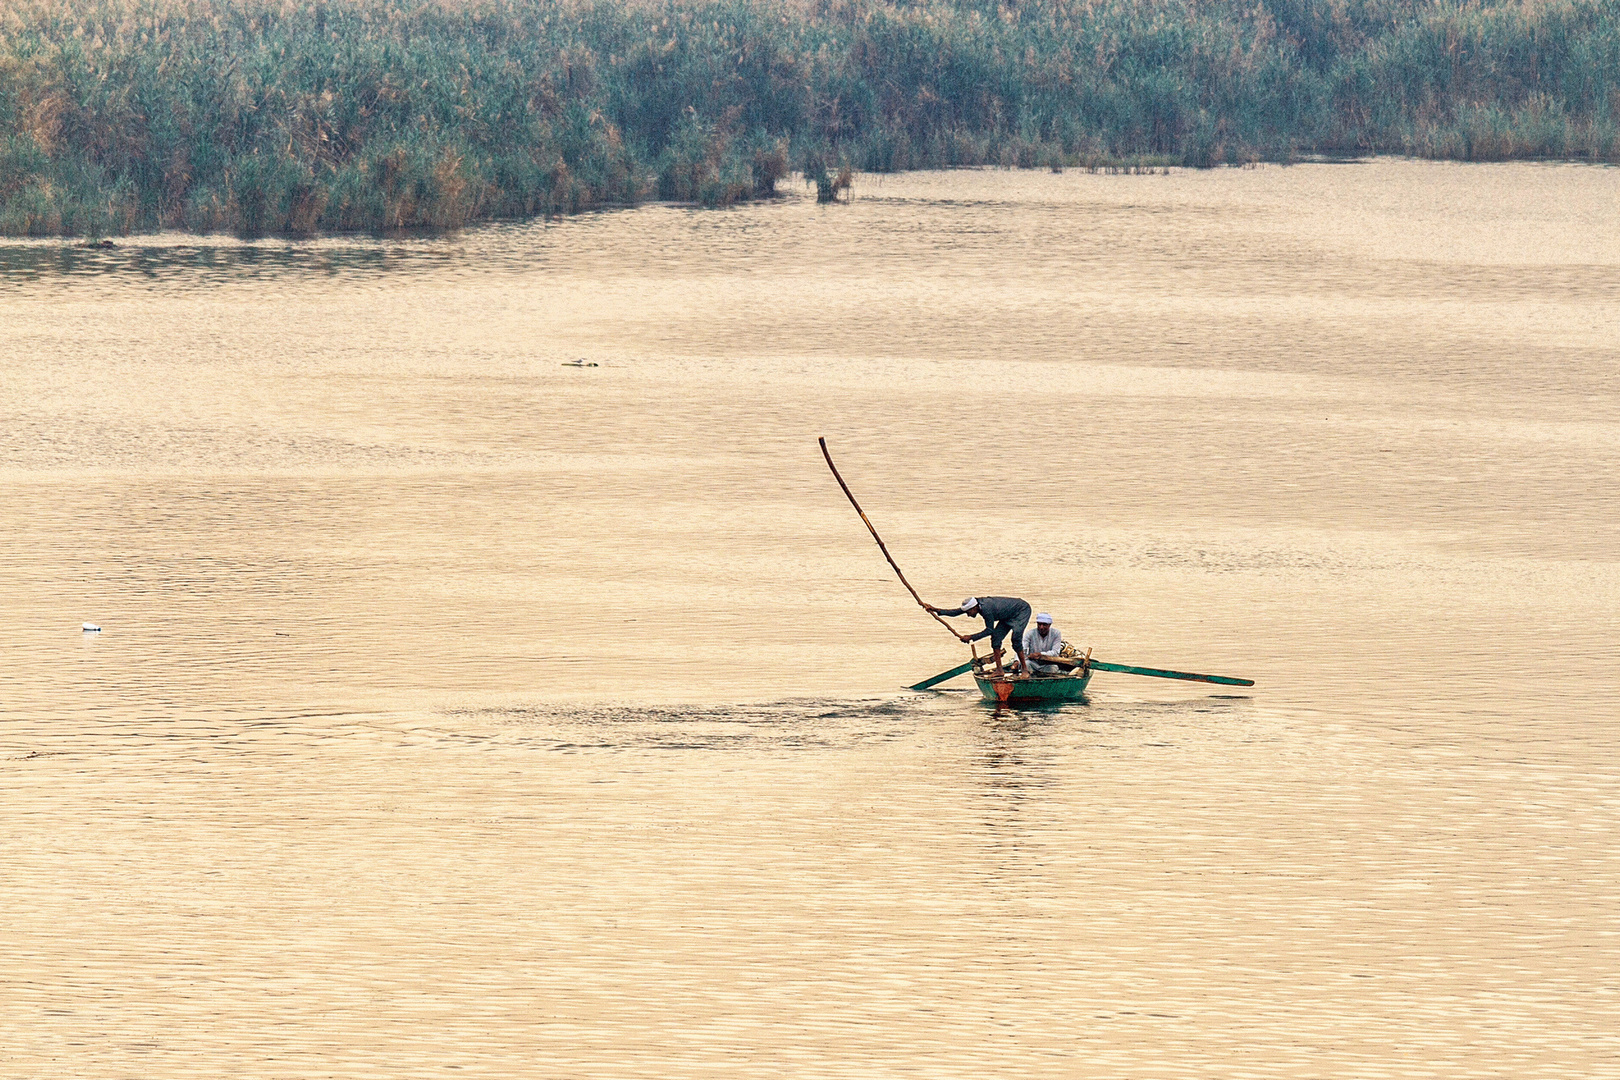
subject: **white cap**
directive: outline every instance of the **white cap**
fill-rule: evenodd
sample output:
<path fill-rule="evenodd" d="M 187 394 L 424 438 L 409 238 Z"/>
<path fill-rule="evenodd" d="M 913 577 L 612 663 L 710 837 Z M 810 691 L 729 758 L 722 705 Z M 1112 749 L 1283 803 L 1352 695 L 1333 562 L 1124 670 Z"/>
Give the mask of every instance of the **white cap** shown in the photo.
<path fill-rule="evenodd" d="M 978 606 L 978 598 L 970 596 L 963 601 L 960 606 L 961 610 L 966 611 Z"/>
<path fill-rule="evenodd" d="M 1036 616 L 1035 622 L 1040 623 L 1051 624 L 1053 620 L 1050 614 L 1046 613 L 1041 613 Z"/>

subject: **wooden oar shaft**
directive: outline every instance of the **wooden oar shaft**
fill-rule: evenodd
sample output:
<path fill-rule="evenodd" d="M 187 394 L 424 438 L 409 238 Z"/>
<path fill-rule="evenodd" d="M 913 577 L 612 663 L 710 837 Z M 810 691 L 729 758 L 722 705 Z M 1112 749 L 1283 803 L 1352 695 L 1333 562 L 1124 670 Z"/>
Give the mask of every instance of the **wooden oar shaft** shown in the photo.
<path fill-rule="evenodd" d="M 1093 659 L 1089 662 L 1091 669 L 1186 681 L 1196 681 L 1226 685 L 1245 686 L 1255 685 L 1253 680 L 1222 676 L 1176 671 L 1110 663 Z"/>
<path fill-rule="evenodd" d="M 920 607 L 927 611 L 927 606 L 907 580 L 890 553 L 881 537 L 867 516 L 837 469 L 831 457 L 824 437 L 819 437 L 818 442 L 829 468 L 851 504 L 867 527 L 892 569 Z M 955 636 L 960 636 L 942 617 L 930 611 L 932 617 Z"/>
<path fill-rule="evenodd" d="M 965 673 L 972 669 L 974 663 L 970 661 L 908 687 L 908 689 L 916 691 L 925 690 L 937 684 L 948 680 Z"/>

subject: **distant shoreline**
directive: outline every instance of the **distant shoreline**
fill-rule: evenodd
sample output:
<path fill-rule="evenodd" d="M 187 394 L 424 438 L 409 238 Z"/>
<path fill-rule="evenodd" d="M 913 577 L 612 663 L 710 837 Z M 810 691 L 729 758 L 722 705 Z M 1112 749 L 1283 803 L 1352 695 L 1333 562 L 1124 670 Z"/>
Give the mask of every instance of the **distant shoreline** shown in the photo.
<path fill-rule="evenodd" d="M 200 232 L 169 228 L 123 233 L 115 239 L 64 234 L 0 235 L 0 248 L 43 246 L 58 250 L 112 250 L 140 246 L 152 247 L 154 240 L 164 239 L 166 246 L 185 248 L 195 242 L 226 242 L 226 246 L 247 245 L 268 241 L 288 243 L 346 239 L 388 241 L 432 240 L 484 226 L 521 226 L 538 222 L 557 223 L 573 217 L 659 207 L 690 210 L 714 209 L 692 201 L 648 199 L 635 203 L 617 203 L 594 206 L 569 214 L 482 218 L 449 228 L 418 226 L 380 231 L 361 229 L 304 233 L 269 233 L 247 236 L 225 230 Z M 1287 162 L 1258 161 L 1238 166 L 1219 165 L 1202 170 L 1183 166 L 1144 168 L 1139 172 L 1123 169 L 1073 167 L 1050 171 L 1090 173 L 1096 175 L 1169 175 L 1175 172 L 1214 172 L 1222 169 L 1289 168 L 1317 165 L 1369 166 L 1392 161 L 1435 165 L 1482 166 L 1524 166 L 1614 168 L 1616 163 L 1566 159 L 1522 159 L 1482 162 L 1390 155 L 1371 155 L 1357 158 L 1318 156 Z M 944 173 L 967 171 L 1045 172 L 1050 170 L 995 166 L 955 166 L 857 175 L 851 198 L 860 199 L 860 190 L 869 180 L 912 173 Z M 741 207 L 783 198 L 788 193 L 779 190 L 773 195 L 746 199 L 728 206 Z M 804 192 L 810 182 L 795 173 L 781 181 Z"/>
<path fill-rule="evenodd" d="M 0 234 L 0 248 L 43 245 L 47 248 L 114 251 L 151 245 L 155 239 L 175 248 L 226 241 L 225 247 L 274 241 L 281 243 L 329 240 L 365 240 L 388 241 L 434 240 L 473 228 L 554 223 L 590 214 L 605 214 L 657 207 L 685 210 L 733 209 L 792 197 L 780 188 L 776 193 L 735 202 L 724 207 L 707 207 L 698 202 L 675 199 L 645 199 L 639 202 L 608 202 L 566 214 L 536 214 L 529 217 L 485 217 L 441 229 L 427 225 L 379 230 L 364 228 L 303 233 L 258 233 L 251 235 L 223 230 L 192 232 L 183 228 L 160 228 L 123 233 L 116 237 L 75 235 L 71 233 Z M 1127 168 L 1068 167 L 1055 170 L 984 165 L 950 165 L 938 168 L 909 168 L 891 173 L 858 173 L 849 198 L 858 200 L 863 187 L 872 181 L 908 173 L 995 172 L 1074 172 L 1113 176 L 1170 175 L 1177 172 L 1219 172 L 1225 168 L 1293 168 L 1314 165 L 1376 165 L 1383 161 L 1433 165 L 1543 165 L 1547 167 L 1616 168 L 1617 163 L 1575 159 L 1515 159 L 1484 162 L 1393 154 L 1374 154 L 1363 157 L 1303 157 L 1292 162 L 1248 162 L 1242 165 L 1145 167 L 1137 173 Z M 806 194 L 811 182 L 797 172 L 781 180 Z"/>

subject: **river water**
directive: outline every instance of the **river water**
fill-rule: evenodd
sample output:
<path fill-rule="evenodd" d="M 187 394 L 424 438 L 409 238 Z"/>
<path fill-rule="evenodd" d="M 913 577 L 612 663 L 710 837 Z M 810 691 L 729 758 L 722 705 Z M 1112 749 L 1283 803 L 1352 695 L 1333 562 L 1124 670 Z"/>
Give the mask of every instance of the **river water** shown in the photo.
<path fill-rule="evenodd" d="M 861 177 L 850 205 L 818 206 L 804 196 L 714 213 L 658 206 L 436 237 L 263 242 L 161 235 L 94 252 L 34 241 L 0 244 L 0 776 L 7 810 L 0 820 L 0 1074 L 8 1076 L 1085 1077 L 1620 1077 L 1620 662 L 1620 169 L 1381 162 L 1127 176 L 988 171 Z M 819 434 L 924 598 L 944 606 L 973 593 L 1024 595 L 1100 659 L 1249 676 L 1252 691 L 1099 674 L 1085 703 L 997 715 L 958 682 L 924 695 L 899 688 L 961 661 L 966 651 L 915 608 L 825 470 Z"/>

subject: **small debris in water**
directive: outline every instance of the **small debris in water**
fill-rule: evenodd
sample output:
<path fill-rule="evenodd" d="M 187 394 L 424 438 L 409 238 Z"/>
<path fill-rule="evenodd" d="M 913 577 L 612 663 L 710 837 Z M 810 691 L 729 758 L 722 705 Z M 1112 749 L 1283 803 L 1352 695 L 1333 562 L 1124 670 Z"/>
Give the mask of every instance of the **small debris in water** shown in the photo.
<path fill-rule="evenodd" d="M 107 239 L 101 239 L 99 240 L 88 240 L 84 241 L 78 246 L 88 249 L 109 249 L 115 247 L 114 241 Z"/>
<path fill-rule="evenodd" d="M 81 625 L 84 632 L 100 632 L 103 628 L 95 623 L 85 622 Z"/>

